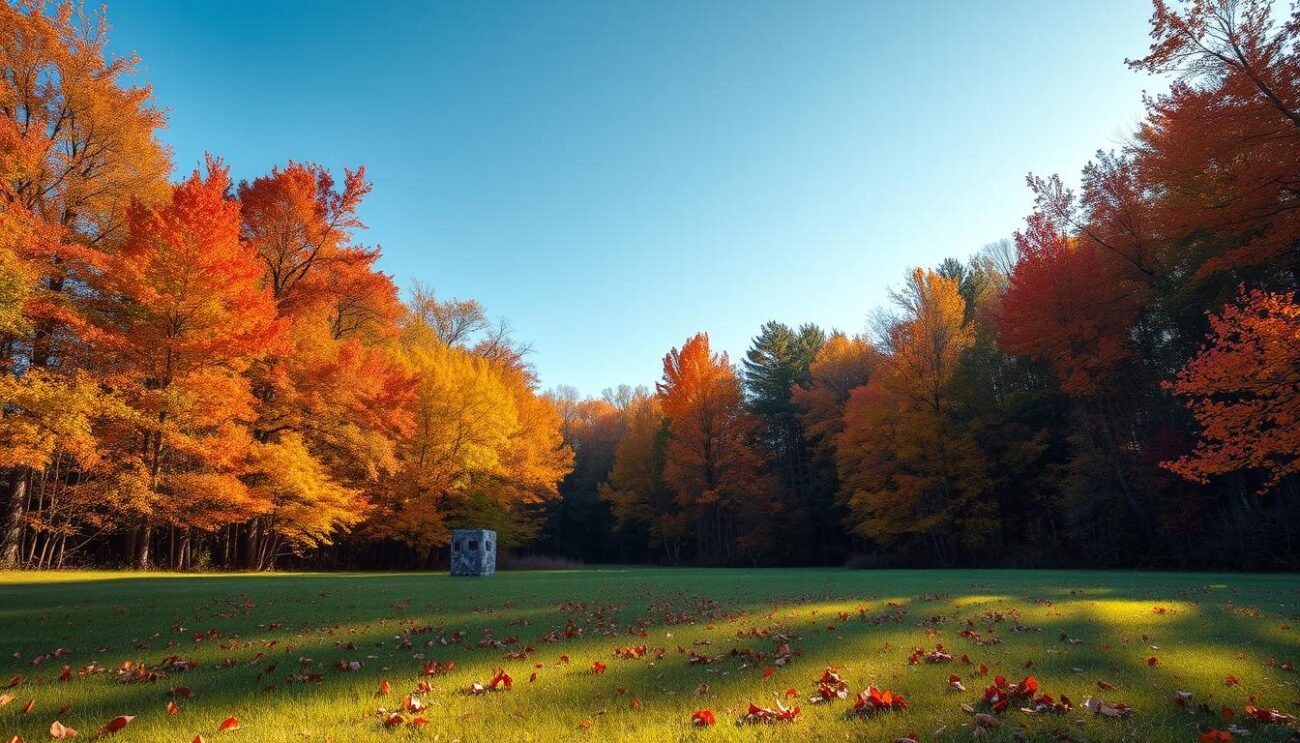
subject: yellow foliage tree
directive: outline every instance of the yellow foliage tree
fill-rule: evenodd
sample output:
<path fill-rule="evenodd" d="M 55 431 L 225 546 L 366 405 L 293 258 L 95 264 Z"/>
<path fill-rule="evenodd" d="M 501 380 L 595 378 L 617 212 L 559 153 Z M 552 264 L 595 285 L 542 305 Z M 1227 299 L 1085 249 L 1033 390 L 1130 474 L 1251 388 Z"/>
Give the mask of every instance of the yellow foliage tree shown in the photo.
<path fill-rule="evenodd" d="M 836 439 L 837 470 L 854 532 L 886 546 L 900 546 L 910 539 L 920 539 L 935 561 L 951 565 L 961 544 L 980 544 L 988 525 L 979 516 L 985 489 L 982 455 L 969 430 L 954 421 L 950 390 L 960 357 L 975 342 L 957 280 L 918 269 L 911 274 L 903 290 L 894 296 L 903 316 L 889 328 L 883 352 L 868 384 L 853 391 L 845 411 L 844 429 Z"/>

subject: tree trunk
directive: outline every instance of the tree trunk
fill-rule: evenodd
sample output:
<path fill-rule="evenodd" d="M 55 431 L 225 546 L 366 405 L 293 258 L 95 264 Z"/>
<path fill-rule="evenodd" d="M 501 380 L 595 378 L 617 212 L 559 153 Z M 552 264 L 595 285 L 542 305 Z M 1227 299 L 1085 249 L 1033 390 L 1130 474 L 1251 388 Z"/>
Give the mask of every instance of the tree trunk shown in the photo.
<path fill-rule="evenodd" d="M 3 535 L 0 539 L 0 567 L 12 568 L 18 566 L 20 559 L 20 548 L 23 529 L 23 519 L 30 471 L 25 468 L 15 468 L 11 475 L 9 487 L 9 499 L 5 513 Z"/>
<path fill-rule="evenodd" d="M 179 563 L 176 567 L 180 570 L 189 570 L 192 564 L 191 561 L 192 537 L 191 528 L 186 528 L 182 533 L 180 542 L 179 553 Z"/>
<path fill-rule="evenodd" d="M 150 552 L 152 533 L 152 527 L 146 523 L 139 528 L 140 533 L 138 546 L 139 550 L 136 562 L 136 567 L 141 570 L 148 570 L 150 566 L 150 562 L 151 556 Z"/>

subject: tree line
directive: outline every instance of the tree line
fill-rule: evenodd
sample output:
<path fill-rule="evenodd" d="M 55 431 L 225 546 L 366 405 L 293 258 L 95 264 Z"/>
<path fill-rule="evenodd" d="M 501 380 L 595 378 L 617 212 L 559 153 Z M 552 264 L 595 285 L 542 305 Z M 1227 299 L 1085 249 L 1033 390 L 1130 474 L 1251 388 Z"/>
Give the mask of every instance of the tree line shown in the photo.
<path fill-rule="evenodd" d="M 337 175 L 316 164 L 291 162 L 236 184 L 219 158 L 173 182 L 171 155 L 157 135 L 165 120 L 148 89 L 130 84 L 136 59 L 108 57 L 104 16 L 37 2 L 0 3 L 0 359 L 0 564 L 32 567 L 107 564 L 180 568 L 399 567 L 436 565 L 455 525 L 497 528 L 502 547 L 595 562 L 751 565 L 1122 566 L 1296 569 L 1300 557 L 1300 13 L 1273 19 L 1271 2 L 1222 0 L 1173 6 L 1156 0 L 1148 55 L 1128 62 L 1137 71 L 1172 76 L 1169 91 L 1146 99 L 1146 116 L 1126 144 L 1087 163 L 1077 190 L 1055 177 L 1028 177 L 1036 205 L 1014 238 L 909 273 L 861 334 L 769 321 L 737 364 L 698 333 L 667 353 L 655 388 L 618 386 L 591 400 L 564 386 L 542 393 L 525 345 L 474 300 L 443 299 L 418 282 L 405 295 L 375 265 L 380 251 L 363 243 L 357 209 L 371 190 L 363 167 Z"/>
<path fill-rule="evenodd" d="M 1300 564 L 1300 127 L 1300 5 L 1287 18 L 1272 18 L 1272 3 L 1224 0 L 1175 5 L 1156 0 L 1148 55 L 1127 62 L 1136 71 L 1172 76 L 1169 92 L 1146 98 L 1146 117 L 1121 149 L 1098 152 L 1073 190 L 1056 177 L 1028 176 L 1036 206 L 1014 238 L 988 246 L 972 257 L 912 271 L 861 335 L 771 321 L 762 327 L 738 365 L 710 348 L 707 335 L 694 336 L 667 356 L 656 390 L 609 390 L 601 401 L 560 395 L 578 468 L 561 486 L 564 499 L 553 520 L 554 547 L 588 559 L 641 559 L 732 564 L 791 564 L 1213 567 L 1292 570 Z"/>

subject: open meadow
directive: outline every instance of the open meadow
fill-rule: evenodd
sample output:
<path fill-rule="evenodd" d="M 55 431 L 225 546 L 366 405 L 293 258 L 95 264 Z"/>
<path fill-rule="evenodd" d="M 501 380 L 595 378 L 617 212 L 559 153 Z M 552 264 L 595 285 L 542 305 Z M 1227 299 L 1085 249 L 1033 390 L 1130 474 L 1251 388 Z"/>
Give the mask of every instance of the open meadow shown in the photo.
<path fill-rule="evenodd" d="M 0 662 L 2 739 L 47 740 L 55 720 L 89 738 L 120 714 L 135 717 L 112 737 L 121 741 L 334 741 L 773 740 L 893 740 L 913 733 L 921 741 L 993 740 L 1194 741 L 1207 729 L 1248 731 L 1250 741 L 1292 740 L 1295 725 L 1254 719 L 1245 709 L 1295 714 L 1300 695 L 1300 583 L 1294 575 L 1143 574 L 1101 572 L 595 569 L 501 574 L 484 580 L 431 574 L 263 574 L 1 573 L 0 581 Z M 870 686 L 904 697 L 907 707 L 854 711 L 856 698 Z M 793 719 L 739 724 L 752 702 L 784 717 L 778 703 L 801 711 Z M 716 725 L 692 724 L 696 710 L 712 711 Z M 818 685 L 829 666 L 844 683 Z"/>

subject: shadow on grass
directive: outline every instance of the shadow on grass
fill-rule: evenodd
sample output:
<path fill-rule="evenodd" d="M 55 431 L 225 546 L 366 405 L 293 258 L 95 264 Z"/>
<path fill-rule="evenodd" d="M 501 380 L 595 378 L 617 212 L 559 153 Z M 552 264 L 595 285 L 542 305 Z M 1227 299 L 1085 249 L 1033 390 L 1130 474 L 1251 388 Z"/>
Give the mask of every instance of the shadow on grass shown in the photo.
<path fill-rule="evenodd" d="M 446 712 L 452 729 L 482 723 L 523 725 L 558 713 L 607 716 L 638 725 L 628 700 L 636 695 L 649 711 L 683 721 L 694 706 L 716 706 L 720 715 L 794 686 L 805 699 L 825 664 L 843 666 L 855 692 L 873 682 L 913 697 L 918 711 L 941 705 L 956 727 L 965 721 L 956 704 L 978 698 L 978 678 L 960 698 L 945 694 L 947 675 L 972 671 L 961 664 L 908 665 L 910 649 L 940 643 L 1011 678 L 1034 672 L 1080 703 L 1102 679 L 1117 686 L 1112 695 L 1144 700 L 1143 723 L 1193 724 L 1171 703 L 1171 689 L 1193 684 L 1199 697 L 1226 701 L 1246 693 L 1223 688 L 1223 669 L 1241 663 L 1243 684 L 1286 684 L 1282 671 L 1261 671 L 1265 658 L 1294 651 L 1296 634 L 1278 630 L 1298 604 L 1294 584 L 1239 576 L 1021 572 L 776 570 L 634 570 L 503 573 L 491 579 L 454 579 L 438 574 L 245 574 L 205 576 L 83 577 L 0 586 L 0 669 L 33 677 L 10 693 L 39 699 L 40 718 L 16 722 L 26 739 L 40 739 L 51 711 L 71 702 L 73 716 L 99 724 L 117 714 L 140 714 L 139 731 L 166 724 L 210 728 L 224 716 L 284 716 L 322 708 L 320 725 L 378 725 L 365 715 L 380 705 L 392 706 L 417 683 L 424 660 L 456 661 L 457 671 L 429 679 L 431 712 Z M 76 669 L 92 661 L 112 669 L 127 659 L 156 664 L 175 653 L 202 666 L 152 683 L 120 684 L 103 674 L 65 684 L 33 682 L 39 674 L 52 679 L 64 661 Z M 516 691 L 477 700 L 462 695 L 469 682 L 486 680 L 501 665 L 516 678 Z M 750 632 L 788 633 L 800 654 L 764 680 L 779 640 Z M 162 715 L 170 685 L 189 685 L 196 696 L 179 719 Z M 611 658 L 614 648 L 643 644 L 667 651 L 660 661 Z M 303 655 L 325 676 L 321 683 L 288 684 Z M 520 641 L 502 648 L 477 646 L 489 627 L 498 640 L 516 634 Z M 72 654 L 33 668 L 30 658 L 66 646 Z M 546 633 L 564 633 L 570 618 L 583 636 L 549 644 Z M 688 650 L 723 657 L 711 664 L 690 665 Z M 529 660 L 508 660 L 505 654 L 530 645 L 538 650 Z M 460 630 L 466 643 L 443 646 L 437 638 Z M 356 673 L 337 672 L 333 663 L 361 659 Z M 381 679 L 390 680 L 396 697 L 375 697 Z M 1041 732 L 1059 728 L 1059 720 L 1029 720 Z M 976 630 L 988 645 L 958 636 L 963 628 Z M 218 628 L 223 637 L 196 641 L 194 635 Z M 666 615 L 691 615 L 691 623 L 668 624 Z M 1143 659 L 1155 653 L 1165 660 L 1148 668 Z M 608 664 L 604 675 L 589 670 L 596 660 Z M 735 647 L 767 658 L 729 655 Z M 711 688 L 705 697 L 693 693 L 701 683 Z M 432 627 L 429 633 L 411 634 L 411 627 Z M 894 723 L 870 722 L 880 732 Z M 15 723 L 0 717 L 3 732 Z M 1274 740 L 1263 730 L 1254 740 Z"/>

